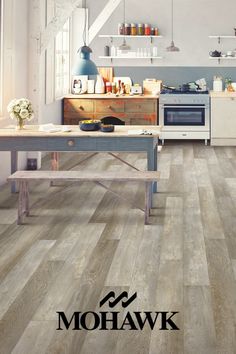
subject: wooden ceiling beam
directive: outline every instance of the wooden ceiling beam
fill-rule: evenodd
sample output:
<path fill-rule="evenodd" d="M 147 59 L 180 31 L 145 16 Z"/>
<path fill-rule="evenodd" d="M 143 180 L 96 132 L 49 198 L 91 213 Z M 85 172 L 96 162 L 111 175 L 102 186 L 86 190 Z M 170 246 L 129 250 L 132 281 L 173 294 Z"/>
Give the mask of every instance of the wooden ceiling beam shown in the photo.
<path fill-rule="evenodd" d="M 41 34 L 40 39 L 40 53 L 42 54 L 47 48 L 49 44 L 55 37 L 59 31 L 60 31 L 67 20 L 72 14 L 75 9 L 82 6 L 82 0 L 55 0 L 55 6 L 56 10 L 55 12 L 55 16 L 50 22 L 46 28 Z"/>
<path fill-rule="evenodd" d="M 118 6 L 121 2 L 123 0 L 109 0 L 107 4 L 106 4 L 104 8 L 98 16 L 92 25 L 90 26 L 89 31 L 88 38 L 89 44 L 93 41 L 96 36 L 107 21 Z"/>

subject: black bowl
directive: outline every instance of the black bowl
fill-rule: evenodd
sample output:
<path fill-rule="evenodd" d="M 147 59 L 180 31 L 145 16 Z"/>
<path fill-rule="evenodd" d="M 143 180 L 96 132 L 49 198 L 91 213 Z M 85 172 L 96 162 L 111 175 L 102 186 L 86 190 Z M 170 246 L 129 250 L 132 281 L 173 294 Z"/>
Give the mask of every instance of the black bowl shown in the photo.
<path fill-rule="evenodd" d="M 95 120 L 91 120 L 90 122 L 84 121 L 80 121 L 79 124 L 81 130 L 84 131 L 96 131 L 100 130 L 101 126 L 101 121 Z"/>
<path fill-rule="evenodd" d="M 101 125 L 101 131 L 104 132 L 113 132 L 115 127 L 113 126 L 115 125 Z"/>

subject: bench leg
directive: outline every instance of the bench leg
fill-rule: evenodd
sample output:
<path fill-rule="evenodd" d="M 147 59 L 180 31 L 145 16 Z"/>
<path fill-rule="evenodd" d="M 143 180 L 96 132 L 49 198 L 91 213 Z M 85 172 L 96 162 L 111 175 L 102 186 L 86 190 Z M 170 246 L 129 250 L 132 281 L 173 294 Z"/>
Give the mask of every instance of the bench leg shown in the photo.
<path fill-rule="evenodd" d="M 148 182 L 146 182 L 145 185 L 145 225 L 149 224 L 148 223 L 148 220 L 150 215 L 150 211 L 152 200 L 151 202 L 152 196 L 152 183 Z"/>
<path fill-rule="evenodd" d="M 59 169 L 59 152 L 53 152 L 51 155 L 51 170 L 54 171 L 58 171 Z M 50 183 L 50 186 L 53 186 L 54 184 L 54 183 L 52 180 Z"/>
<path fill-rule="evenodd" d="M 18 213 L 17 224 L 20 225 L 21 225 L 23 221 L 24 209 L 24 182 L 19 182 L 19 191 L 18 208 Z"/>
<path fill-rule="evenodd" d="M 30 212 L 29 211 L 29 189 L 28 182 L 25 182 L 25 187 L 24 185 L 25 193 L 25 212 L 26 216 L 29 216 Z"/>
<path fill-rule="evenodd" d="M 153 187 L 152 189 L 152 184 L 150 184 L 149 191 L 149 217 L 151 214 L 151 209 L 153 206 L 153 189 L 152 191 Z"/>
<path fill-rule="evenodd" d="M 29 197 L 28 182 L 24 181 L 20 181 L 22 182 L 19 182 L 19 194 L 18 209 L 18 213 L 17 224 L 20 225 L 23 223 L 23 218 L 25 213 L 27 217 L 28 215 L 29 217 Z"/>

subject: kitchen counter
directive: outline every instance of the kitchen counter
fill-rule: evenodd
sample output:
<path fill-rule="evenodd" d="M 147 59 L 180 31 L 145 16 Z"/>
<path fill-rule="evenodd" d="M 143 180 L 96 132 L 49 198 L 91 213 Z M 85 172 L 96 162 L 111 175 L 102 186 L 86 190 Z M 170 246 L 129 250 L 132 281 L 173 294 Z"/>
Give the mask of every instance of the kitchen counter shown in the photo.
<path fill-rule="evenodd" d="M 236 92 L 211 92 L 211 145 L 222 146 L 236 146 L 236 118 L 235 120 L 236 114 Z"/>
<path fill-rule="evenodd" d="M 210 91 L 210 97 L 213 98 L 236 98 L 236 92 L 224 92 L 226 91 L 218 92 Z"/>
<path fill-rule="evenodd" d="M 83 94 L 79 95 L 73 94 L 69 94 L 65 96 L 64 97 L 64 98 L 69 99 L 74 99 L 72 98 L 79 99 L 158 99 L 159 97 L 159 95 L 123 95 L 117 96 L 114 94 Z"/>

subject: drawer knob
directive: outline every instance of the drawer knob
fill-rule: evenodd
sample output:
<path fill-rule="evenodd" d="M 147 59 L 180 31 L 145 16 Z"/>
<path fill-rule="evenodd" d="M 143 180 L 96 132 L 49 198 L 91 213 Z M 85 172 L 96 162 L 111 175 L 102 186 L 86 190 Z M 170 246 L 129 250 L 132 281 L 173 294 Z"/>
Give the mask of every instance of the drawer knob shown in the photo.
<path fill-rule="evenodd" d="M 236 99 L 233 97 L 231 97 L 231 100 L 234 101 Z"/>
<path fill-rule="evenodd" d="M 84 110 L 84 107 L 83 106 L 79 106 L 80 111 L 81 110 Z"/>
<path fill-rule="evenodd" d="M 106 107 L 111 110 L 112 108 L 113 107 L 109 105 L 109 106 Z"/>
<path fill-rule="evenodd" d="M 71 147 L 73 147 L 75 145 L 75 141 L 73 140 L 68 140 L 67 145 Z"/>

